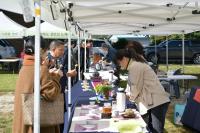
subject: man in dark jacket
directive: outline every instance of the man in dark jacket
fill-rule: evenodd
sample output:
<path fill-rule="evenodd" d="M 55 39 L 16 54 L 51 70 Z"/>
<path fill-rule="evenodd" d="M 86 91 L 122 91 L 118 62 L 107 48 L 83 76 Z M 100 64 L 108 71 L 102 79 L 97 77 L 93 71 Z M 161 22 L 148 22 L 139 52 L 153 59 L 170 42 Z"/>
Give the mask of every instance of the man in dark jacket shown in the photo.
<path fill-rule="evenodd" d="M 114 62 L 116 54 L 116 50 L 111 46 L 105 43 L 103 43 L 101 47 L 102 47 L 102 48 L 106 54 L 106 57 L 104 59 L 105 61 L 111 63 L 109 62 Z"/>
<path fill-rule="evenodd" d="M 54 61 L 54 62 L 51 67 L 56 67 L 57 69 L 61 69 L 63 72 L 63 76 L 60 80 L 60 84 L 62 89 L 62 93 L 64 93 L 64 98 L 65 99 L 65 95 L 64 91 L 66 87 L 67 83 L 67 77 L 72 77 L 76 76 L 77 73 L 75 69 L 73 70 L 69 70 L 68 72 L 68 51 L 65 50 L 64 42 L 57 40 L 55 40 L 50 43 L 50 52 L 48 53 L 48 57 L 49 59 Z M 60 132 L 62 133 L 64 129 L 64 124 L 60 124 Z M 66 107 L 66 103 L 67 104 L 65 100 L 64 99 L 64 113 L 65 112 L 67 111 Z"/>

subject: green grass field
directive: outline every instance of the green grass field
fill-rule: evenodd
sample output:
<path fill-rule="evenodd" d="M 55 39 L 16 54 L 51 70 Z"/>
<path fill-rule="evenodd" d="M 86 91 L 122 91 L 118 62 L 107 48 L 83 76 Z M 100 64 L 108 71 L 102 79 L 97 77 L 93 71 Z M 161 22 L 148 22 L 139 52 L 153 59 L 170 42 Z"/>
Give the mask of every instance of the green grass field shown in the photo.
<path fill-rule="evenodd" d="M 6 93 L 7 92 L 14 91 L 17 77 L 18 77 L 18 74 L 12 74 L 12 72 L 6 72 L 0 71 L 0 92 Z M 181 133 L 193 133 L 193 131 L 187 128 L 182 126 L 178 126 L 173 123 L 173 118 L 174 108 L 173 104 L 170 104 L 167 115 L 166 120 L 165 129 L 165 133 L 174 133 L 172 132 Z M 200 65 L 185 65 L 185 70 L 184 74 L 189 74 L 198 76 L 198 80 L 192 80 L 189 85 L 190 87 L 195 86 L 200 86 Z M 0 133 L 2 132 L 5 133 L 11 133 L 12 114 L 13 113 L 10 113 L 6 115 L 2 114 L 0 114 Z M 169 68 L 169 70 L 174 70 L 178 68 L 182 68 L 182 66 L 178 65 L 170 65 Z M 166 71 L 166 67 L 165 65 L 161 65 L 158 67 L 162 70 Z"/>
<path fill-rule="evenodd" d="M 0 71 L 0 92 L 10 92 L 14 91 L 16 83 L 16 80 L 18 76 L 18 74 L 14 74 L 11 72 Z"/>
<path fill-rule="evenodd" d="M 191 75 L 195 74 L 196 76 L 196 74 L 199 75 L 200 75 L 200 65 L 185 65 L 184 68 L 184 74 L 193 74 Z M 179 68 L 183 69 L 182 65 L 176 65 L 172 64 L 174 65 L 170 64 L 169 66 L 169 70 L 175 70 Z M 163 70 L 164 71 L 168 70 L 167 69 L 166 65 L 159 65 L 159 69 Z"/>
<path fill-rule="evenodd" d="M 12 129 L 11 131 L 12 127 L 12 123 L 13 115 L 12 113 L 6 114 L 1 114 L 0 112 L 0 133 L 11 133 Z"/>

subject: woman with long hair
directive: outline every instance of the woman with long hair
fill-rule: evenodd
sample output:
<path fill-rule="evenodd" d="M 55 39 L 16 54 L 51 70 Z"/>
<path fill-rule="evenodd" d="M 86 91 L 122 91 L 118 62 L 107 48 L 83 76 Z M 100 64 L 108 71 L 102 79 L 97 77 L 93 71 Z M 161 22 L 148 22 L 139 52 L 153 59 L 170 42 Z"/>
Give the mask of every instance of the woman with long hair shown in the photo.
<path fill-rule="evenodd" d="M 134 49 L 122 49 L 117 52 L 116 57 L 117 62 L 121 68 L 122 69 L 128 70 L 128 86 L 126 89 L 126 94 L 130 101 L 135 102 L 138 106 L 139 112 L 143 115 L 144 119 L 147 119 L 146 122 L 148 126 L 153 133 L 162 133 L 164 129 L 165 117 L 168 107 L 170 101 L 169 96 L 165 91 L 160 82 L 156 74 L 155 73 L 148 64 L 145 63 L 145 59 L 140 56 L 140 55 L 136 53 Z"/>

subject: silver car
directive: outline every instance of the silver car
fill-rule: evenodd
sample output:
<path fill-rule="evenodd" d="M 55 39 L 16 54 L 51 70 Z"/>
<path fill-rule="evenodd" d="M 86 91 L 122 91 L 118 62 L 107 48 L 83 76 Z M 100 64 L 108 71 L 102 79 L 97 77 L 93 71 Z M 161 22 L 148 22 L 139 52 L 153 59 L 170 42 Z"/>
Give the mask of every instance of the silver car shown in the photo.
<path fill-rule="evenodd" d="M 10 43 L 5 40 L 1 39 L 0 42 L 0 60 L 2 57 L 2 59 L 6 58 L 15 57 L 16 55 L 16 53 L 14 47 L 9 44 Z"/>

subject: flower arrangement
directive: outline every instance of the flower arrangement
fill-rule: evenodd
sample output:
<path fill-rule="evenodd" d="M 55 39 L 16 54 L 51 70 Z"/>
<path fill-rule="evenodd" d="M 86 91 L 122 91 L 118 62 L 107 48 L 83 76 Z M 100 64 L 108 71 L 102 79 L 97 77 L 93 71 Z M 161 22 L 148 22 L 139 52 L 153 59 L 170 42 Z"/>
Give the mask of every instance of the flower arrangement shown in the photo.
<path fill-rule="evenodd" d="M 112 89 L 113 88 L 109 85 L 99 84 L 95 87 L 95 92 L 98 94 L 103 94 L 106 100 L 107 99 L 109 98 L 109 93 Z"/>

